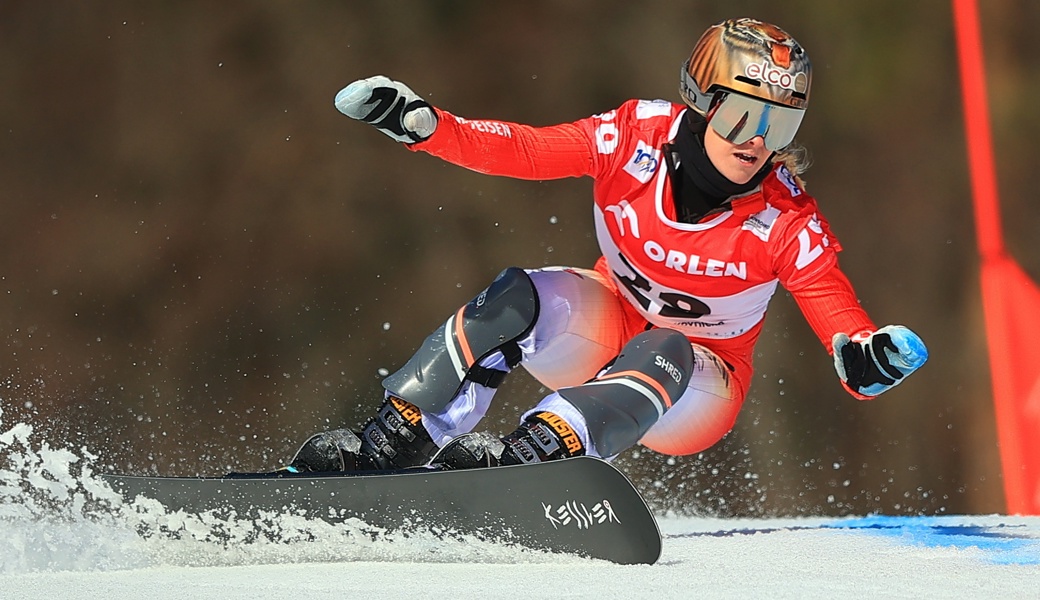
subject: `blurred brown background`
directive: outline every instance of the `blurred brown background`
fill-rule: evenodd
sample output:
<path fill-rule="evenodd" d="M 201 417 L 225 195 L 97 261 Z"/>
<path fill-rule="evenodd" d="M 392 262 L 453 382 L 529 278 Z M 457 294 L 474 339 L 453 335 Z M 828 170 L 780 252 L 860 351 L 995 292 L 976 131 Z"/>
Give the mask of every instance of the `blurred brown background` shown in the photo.
<path fill-rule="evenodd" d="M 310 432 L 367 417 L 381 394 L 380 371 L 402 364 L 427 333 L 507 266 L 592 265 L 591 181 L 527 182 L 481 176 L 403 149 L 374 130 L 341 116 L 331 104 L 336 92 L 354 79 L 380 73 L 405 81 L 428 100 L 463 116 L 552 125 L 611 109 L 630 97 L 677 99 L 678 69 L 702 30 L 724 17 L 751 16 L 778 23 L 807 47 L 816 69 L 811 106 L 798 138 L 815 156 L 806 180 L 846 249 L 840 259 L 875 321 L 910 325 L 928 342 L 933 357 L 925 369 L 876 402 L 858 403 L 842 391 L 827 356 L 784 291 L 777 294 L 758 350 L 756 379 L 736 430 L 708 453 L 678 460 L 632 451 L 618 461 L 659 509 L 722 515 L 981 513 L 1004 511 L 980 301 L 950 3 L 938 0 L 620 2 L 613 0 L 486 2 L 61 1 L 7 0 L 0 4 L 0 323 L 3 429 L 22 419 L 45 431 L 52 446 L 89 449 L 106 468 L 135 473 L 206 474 L 277 467 Z M 1040 276 L 1040 251 L 1034 246 L 1040 210 L 1033 197 L 1040 60 L 1034 40 L 1040 4 L 1026 0 L 986 0 L 981 9 L 1007 245 L 1030 274 Z M 523 372 L 505 385 L 487 426 L 504 431 L 544 392 Z"/>

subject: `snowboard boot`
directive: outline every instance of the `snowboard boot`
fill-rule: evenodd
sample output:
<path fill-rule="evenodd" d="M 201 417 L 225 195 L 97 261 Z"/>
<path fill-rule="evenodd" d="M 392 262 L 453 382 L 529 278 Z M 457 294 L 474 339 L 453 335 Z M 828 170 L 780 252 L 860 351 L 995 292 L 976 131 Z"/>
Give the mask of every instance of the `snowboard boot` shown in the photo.
<path fill-rule="evenodd" d="M 445 445 L 430 462 L 450 469 L 463 469 L 533 463 L 584 455 L 585 449 L 581 439 L 570 425 L 560 417 L 550 412 L 541 412 L 527 418 L 518 429 L 500 439 L 486 432 L 469 433 L 456 437 Z"/>
<path fill-rule="evenodd" d="M 376 416 L 368 420 L 363 426 L 359 435 L 348 429 L 340 429 L 316 434 L 304 443 L 286 470 L 290 472 L 353 471 L 402 469 L 426 464 L 430 457 L 437 451 L 437 447 L 421 422 L 421 411 L 413 405 L 390 395 L 379 409 Z"/>

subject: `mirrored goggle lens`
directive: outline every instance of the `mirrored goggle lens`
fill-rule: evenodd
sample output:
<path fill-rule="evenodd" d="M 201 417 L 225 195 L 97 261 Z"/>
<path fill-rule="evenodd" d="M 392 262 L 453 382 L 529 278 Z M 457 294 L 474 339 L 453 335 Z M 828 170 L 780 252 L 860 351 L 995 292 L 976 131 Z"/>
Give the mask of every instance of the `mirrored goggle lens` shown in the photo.
<path fill-rule="evenodd" d="M 804 115 L 804 110 L 780 106 L 735 93 L 728 93 L 723 97 L 711 117 L 709 124 L 720 135 L 734 144 L 742 144 L 757 136 L 763 136 L 766 148 L 772 151 L 781 150 L 792 142 Z"/>

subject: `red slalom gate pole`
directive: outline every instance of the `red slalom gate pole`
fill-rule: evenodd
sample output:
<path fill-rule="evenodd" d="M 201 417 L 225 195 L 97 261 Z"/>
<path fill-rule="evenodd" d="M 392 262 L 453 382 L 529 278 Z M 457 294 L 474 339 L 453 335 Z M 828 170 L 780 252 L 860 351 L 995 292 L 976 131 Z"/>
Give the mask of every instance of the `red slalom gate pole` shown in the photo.
<path fill-rule="evenodd" d="M 981 269 L 981 287 L 997 428 L 1008 514 L 1040 514 L 1040 289 L 1006 251 L 1003 240 L 990 126 L 977 0 L 952 0 L 954 23 L 962 88 L 967 152 Z"/>

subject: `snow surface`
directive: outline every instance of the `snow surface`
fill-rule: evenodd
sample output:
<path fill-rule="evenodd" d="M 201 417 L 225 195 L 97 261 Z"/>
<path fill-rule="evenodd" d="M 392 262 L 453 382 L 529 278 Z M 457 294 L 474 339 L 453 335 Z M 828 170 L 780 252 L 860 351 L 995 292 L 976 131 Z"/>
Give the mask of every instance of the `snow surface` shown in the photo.
<path fill-rule="evenodd" d="M 979 516 L 765 519 L 659 518 L 665 550 L 655 566 L 629 566 L 501 546 L 472 539 L 442 539 L 424 534 L 371 536 L 359 527 L 328 524 L 285 515 L 276 522 L 278 536 L 256 538 L 252 524 L 222 521 L 212 517 L 169 513 L 152 501 L 125 503 L 98 478 L 89 451 L 73 452 L 34 440 L 32 427 L 21 422 L 0 433 L 0 599 L 147 598 L 151 600 L 197 598 L 264 600 L 278 598 L 595 598 L 825 598 L 848 597 L 907 598 L 1040 598 L 1040 517 Z"/>

